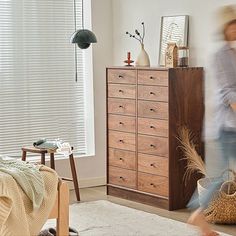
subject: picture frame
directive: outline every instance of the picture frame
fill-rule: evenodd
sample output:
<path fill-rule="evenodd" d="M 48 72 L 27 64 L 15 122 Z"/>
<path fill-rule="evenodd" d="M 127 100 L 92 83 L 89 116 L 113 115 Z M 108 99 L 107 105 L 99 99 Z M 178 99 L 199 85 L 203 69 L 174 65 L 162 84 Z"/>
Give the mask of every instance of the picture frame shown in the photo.
<path fill-rule="evenodd" d="M 161 19 L 160 41 L 159 52 L 159 66 L 165 66 L 165 54 L 168 42 L 175 43 L 179 48 L 179 46 L 183 46 L 187 47 L 188 45 L 189 24 L 189 16 L 187 15 L 175 15 L 173 16 L 162 16 Z"/>

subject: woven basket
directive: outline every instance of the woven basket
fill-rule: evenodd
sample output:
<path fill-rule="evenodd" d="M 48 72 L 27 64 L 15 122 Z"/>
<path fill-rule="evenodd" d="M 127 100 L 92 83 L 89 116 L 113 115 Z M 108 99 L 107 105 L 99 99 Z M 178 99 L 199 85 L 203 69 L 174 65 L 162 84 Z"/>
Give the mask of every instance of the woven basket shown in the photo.
<path fill-rule="evenodd" d="M 235 171 L 228 169 L 230 170 L 226 170 L 226 171 L 233 173 L 234 178 L 233 180 L 225 181 L 221 186 L 214 194 L 208 206 L 204 211 L 206 218 L 207 221 L 212 223 L 225 224 L 236 224 L 236 182 L 235 180 L 236 176 L 236 172 L 233 172 Z M 199 199 L 200 205 L 202 205 L 201 201 L 201 197 L 207 192 L 207 188 L 215 181 L 219 180 L 219 178 L 203 178 L 199 180 L 198 181 L 198 187 Z M 222 175 L 226 172 L 224 171 Z"/>

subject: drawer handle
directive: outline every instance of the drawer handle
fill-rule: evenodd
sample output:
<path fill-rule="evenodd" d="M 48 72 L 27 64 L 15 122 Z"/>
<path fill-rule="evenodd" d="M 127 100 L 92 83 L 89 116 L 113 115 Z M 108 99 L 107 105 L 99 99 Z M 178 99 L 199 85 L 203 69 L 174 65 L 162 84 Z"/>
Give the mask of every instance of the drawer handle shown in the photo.
<path fill-rule="evenodd" d="M 152 108 L 151 109 L 150 107 L 150 111 L 153 112 L 156 110 Z"/>
<path fill-rule="evenodd" d="M 155 78 L 152 76 L 149 77 L 151 80 Z"/>
<path fill-rule="evenodd" d="M 150 128 L 152 129 L 156 128 L 155 127 L 151 125 Z"/>
<path fill-rule="evenodd" d="M 125 108 L 121 105 L 119 105 L 119 108 Z"/>
<path fill-rule="evenodd" d="M 123 158 L 119 158 L 120 161 L 123 161 Z"/>
<path fill-rule="evenodd" d="M 119 92 L 122 93 L 123 93 L 123 90 L 120 89 Z"/>
<path fill-rule="evenodd" d="M 155 93 L 154 92 L 150 92 L 150 95 L 155 95 Z"/>
<path fill-rule="evenodd" d="M 118 78 L 123 78 L 123 76 L 121 75 L 119 75 Z"/>
<path fill-rule="evenodd" d="M 125 143 L 123 142 L 125 141 L 120 139 L 119 142 L 121 143 Z"/>
<path fill-rule="evenodd" d="M 163 183 L 164 185 L 164 182 L 156 184 L 153 183 L 150 183 L 150 185 L 156 188 L 156 187 L 160 187 Z"/>
<path fill-rule="evenodd" d="M 124 123 L 123 122 L 119 122 L 120 125 L 124 125 Z"/>
<path fill-rule="evenodd" d="M 150 166 L 156 168 L 156 167 L 155 163 L 151 163 Z"/>
<path fill-rule="evenodd" d="M 124 181 L 125 180 L 124 177 L 120 176 L 119 178 Z"/>
<path fill-rule="evenodd" d="M 156 146 L 152 144 L 150 144 L 150 147 L 155 148 Z"/>

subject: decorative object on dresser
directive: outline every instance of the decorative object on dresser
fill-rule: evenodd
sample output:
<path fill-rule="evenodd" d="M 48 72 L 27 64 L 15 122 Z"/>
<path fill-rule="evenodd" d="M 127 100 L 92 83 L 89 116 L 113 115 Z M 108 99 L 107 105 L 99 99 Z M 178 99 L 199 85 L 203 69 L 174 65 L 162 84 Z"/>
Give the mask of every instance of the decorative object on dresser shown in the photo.
<path fill-rule="evenodd" d="M 166 51 L 165 60 L 165 67 L 169 68 L 173 68 L 177 67 L 178 63 L 178 48 L 176 44 L 177 43 L 168 43 Z"/>
<path fill-rule="evenodd" d="M 178 47 L 178 66 L 181 67 L 188 67 L 189 65 L 189 48 L 187 47 Z"/>
<path fill-rule="evenodd" d="M 171 43 L 176 43 L 177 47 L 184 46 L 188 46 L 188 28 L 189 16 L 185 15 L 181 15 L 177 16 L 163 16 L 161 19 L 161 27 L 160 38 L 159 59 L 159 65 L 161 66 L 165 66 L 165 55 L 168 43 L 173 42 Z"/>
<path fill-rule="evenodd" d="M 178 148 L 180 144 L 178 138 L 178 129 L 184 125 L 189 127 L 196 135 L 197 150 L 202 157 L 204 156 L 204 146 L 201 140 L 202 123 L 204 110 L 203 95 L 203 68 L 173 68 L 169 69 L 159 68 L 139 68 L 113 67 L 107 69 L 107 169 L 107 194 L 158 206 L 171 210 L 178 209 L 185 207 L 196 186 L 197 180 L 201 177 L 197 174 L 193 174 L 187 184 L 184 184 L 183 179 L 187 162 L 182 160 L 183 156 L 182 150 Z"/>
<path fill-rule="evenodd" d="M 127 54 L 127 59 L 123 62 L 127 64 L 124 66 L 134 66 L 131 64 L 135 61 L 131 60 L 131 54 L 129 51 Z"/>
<path fill-rule="evenodd" d="M 147 53 L 144 48 L 145 29 L 145 25 L 143 21 L 142 23 L 142 35 L 136 28 L 134 35 L 130 33 L 127 30 L 126 35 L 127 33 L 130 37 L 135 39 L 138 40 L 141 46 L 141 50 L 135 63 L 136 66 L 148 67 L 150 66 L 150 62 L 149 57 Z"/>

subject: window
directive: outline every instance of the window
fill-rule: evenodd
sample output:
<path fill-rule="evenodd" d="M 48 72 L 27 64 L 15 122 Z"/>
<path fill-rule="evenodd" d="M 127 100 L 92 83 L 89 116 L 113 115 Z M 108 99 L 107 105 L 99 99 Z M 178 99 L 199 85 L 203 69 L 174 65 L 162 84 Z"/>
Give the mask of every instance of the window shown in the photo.
<path fill-rule="evenodd" d="M 75 83 L 75 45 L 70 44 L 70 37 L 75 30 L 74 15 L 74 0 L 0 0 L 0 36 L 0 154 L 12 156 L 20 156 L 22 146 L 28 146 L 40 138 L 45 138 L 52 139 L 59 138 L 70 143 L 75 147 L 75 152 L 82 155 L 89 154 L 88 148 L 91 152 L 93 145 L 93 107 L 92 98 L 84 96 L 90 94 L 92 97 L 91 75 L 91 50 L 85 51 L 77 50 L 77 71 L 78 79 Z M 77 30 L 81 25 L 81 0 L 76 0 L 77 24 Z M 87 92 L 91 89 L 90 93 Z"/>

